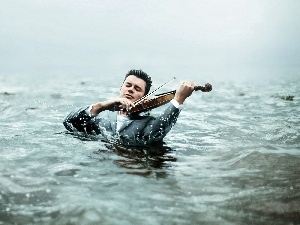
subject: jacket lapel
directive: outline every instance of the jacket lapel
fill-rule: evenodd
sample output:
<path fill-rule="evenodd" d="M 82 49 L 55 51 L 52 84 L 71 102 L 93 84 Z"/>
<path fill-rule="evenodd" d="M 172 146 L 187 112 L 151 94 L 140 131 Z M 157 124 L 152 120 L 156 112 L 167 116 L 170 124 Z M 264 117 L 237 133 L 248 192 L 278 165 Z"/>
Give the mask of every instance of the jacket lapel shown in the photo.
<path fill-rule="evenodd" d="M 110 124 L 113 134 L 114 136 L 116 133 L 117 117 L 117 112 L 110 112 L 112 113 L 108 113 L 108 116 Z"/>
<path fill-rule="evenodd" d="M 129 121 L 125 121 L 120 128 L 119 131 L 120 132 L 128 126 L 134 121 L 132 120 L 127 120 Z"/>
<path fill-rule="evenodd" d="M 118 112 L 111 112 L 113 113 L 109 113 L 108 118 L 109 116 L 110 125 L 114 136 L 117 132 L 117 129 L 116 131 L 117 125 L 117 118 Z M 131 124 L 134 121 L 131 119 L 129 120 L 124 122 L 119 130 L 119 132 L 121 131 Z"/>

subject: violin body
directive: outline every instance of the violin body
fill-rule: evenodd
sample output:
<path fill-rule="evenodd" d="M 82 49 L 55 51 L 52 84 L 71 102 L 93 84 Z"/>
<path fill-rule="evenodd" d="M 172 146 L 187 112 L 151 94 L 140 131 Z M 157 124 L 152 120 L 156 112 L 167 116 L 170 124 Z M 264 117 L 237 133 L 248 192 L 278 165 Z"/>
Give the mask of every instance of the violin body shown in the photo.
<path fill-rule="evenodd" d="M 176 91 L 172 91 L 170 92 L 164 93 L 157 95 L 153 96 L 155 97 L 150 99 L 147 98 L 133 107 L 129 108 L 131 109 L 126 113 L 130 114 L 144 112 L 163 105 L 169 102 L 174 98 Z"/>
<path fill-rule="evenodd" d="M 140 101 L 133 107 L 131 107 L 127 113 L 128 115 L 136 113 L 144 112 L 163 105 L 171 101 L 175 96 L 176 90 L 174 90 L 172 91 L 156 95 L 152 98 L 146 98 L 142 101 Z M 194 91 L 196 91 L 200 90 L 203 92 L 209 92 L 212 90 L 212 86 L 208 83 L 203 87 L 204 86 L 195 86 Z"/>

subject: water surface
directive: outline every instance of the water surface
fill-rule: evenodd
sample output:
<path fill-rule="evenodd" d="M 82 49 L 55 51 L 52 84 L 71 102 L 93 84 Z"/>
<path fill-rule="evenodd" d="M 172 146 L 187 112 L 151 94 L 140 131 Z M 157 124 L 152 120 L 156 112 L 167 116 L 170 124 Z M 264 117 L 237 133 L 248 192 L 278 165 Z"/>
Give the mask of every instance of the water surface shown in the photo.
<path fill-rule="evenodd" d="M 213 89 L 211 93 L 195 93 L 185 102 L 185 106 L 175 126 L 167 136 L 163 145 L 140 148 L 130 148 L 115 146 L 96 138 L 67 134 L 62 124 L 63 118 L 73 109 L 118 95 L 120 84 L 115 78 L 73 77 L 68 76 L 40 78 L 10 77 L 0 76 L 0 126 L 0 224 L 150 224 L 299 224 L 300 220 L 300 175 L 299 96 L 299 82 L 296 76 L 283 79 L 275 79 L 262 84 L 250 82 L 212 81 Z M 168 80 L 162 77 L 156 81 L 158 85 Z M 197 78 L 201 85 L 211 81 Z M 156 109 L 151 113 L 156 116 L 160 110 Z"/>

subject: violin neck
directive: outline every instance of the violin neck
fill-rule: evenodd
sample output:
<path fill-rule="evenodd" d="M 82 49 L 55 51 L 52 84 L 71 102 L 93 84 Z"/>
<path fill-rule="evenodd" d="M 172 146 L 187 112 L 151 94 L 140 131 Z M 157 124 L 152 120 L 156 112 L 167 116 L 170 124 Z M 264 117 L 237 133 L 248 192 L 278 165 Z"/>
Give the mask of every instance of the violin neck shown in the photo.
<path fill-rule="evenodd" d="M 206 86 L 196 86 L 194 87 L 194 91 L 199 91 L 199 90 L 203 92 L 210 92 L 212 90 L 212 86 L 209 84 L 204 85 Z M 174 91 L 171 91 L 155 95 L 156 96 L 158 96 L 170 94 L 175 94 L 176 92 L 176 90 L 172 90 Z"/>
<path fill-rule="evenodd" d="M 194 89 L 194 91 L 199 91 L 199 90 L 203 92 L 205 91 L 205 87 L 203 86 L 195 86 Z"/>

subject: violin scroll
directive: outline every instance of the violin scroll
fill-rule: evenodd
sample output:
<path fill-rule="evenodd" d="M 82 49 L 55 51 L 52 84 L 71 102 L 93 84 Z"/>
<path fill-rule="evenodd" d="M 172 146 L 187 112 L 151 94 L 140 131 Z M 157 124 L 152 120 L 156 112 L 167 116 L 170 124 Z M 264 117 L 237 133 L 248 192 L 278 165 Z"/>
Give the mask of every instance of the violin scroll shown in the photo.
<path fill-rule="evenodd" d="M 212 85 L 208 83 L 206 83 L 204 87 L 202 86 L 195 86 L 194 90 L 196 91 L 201 90 L 203 92 L 210 92 L 212 89 Z"/>

